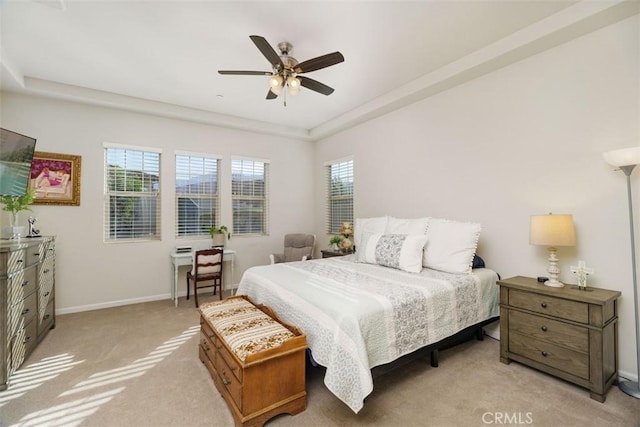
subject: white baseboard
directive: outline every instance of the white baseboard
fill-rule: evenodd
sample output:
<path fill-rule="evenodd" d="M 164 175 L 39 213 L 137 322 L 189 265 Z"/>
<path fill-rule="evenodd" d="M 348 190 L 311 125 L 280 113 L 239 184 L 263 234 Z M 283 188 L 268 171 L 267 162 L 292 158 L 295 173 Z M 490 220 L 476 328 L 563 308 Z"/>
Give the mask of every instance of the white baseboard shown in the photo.
<path fill-rule="evenodd" d="M 114 307 L 134 304 L 168 299 L 172 298 L 168 292 L 164 294 L 162 294 L 144 297 L 121 300 L 107 302 L 94 304 L 77 306 L 65 308 L 56 309 L 56 315 L 68 314 L 72 313 L 96 310 L 101 309 Z M 184 295 L 186 295 L 185 291 Z"/>
<path fill-rule="evenodd" d="M 162 294 L 144 297 L 121 300 L 107 302 L 94 304 L 77 306 L 58 309 L 55 310 L 56 315 L 60 315 L 101 309 L 127 305 L 163 300 L 171 300 L 171 294 L 169 293 Z M 178 297 L 186 297 L 186 290 L 178 293 Z M 225 289 L 226 290 L 236 290 L 238 286 L 237 284 Z M 199 293 L 211 292 L 211 290 L 206 289 L 204 290 L 200 290 Z"/>

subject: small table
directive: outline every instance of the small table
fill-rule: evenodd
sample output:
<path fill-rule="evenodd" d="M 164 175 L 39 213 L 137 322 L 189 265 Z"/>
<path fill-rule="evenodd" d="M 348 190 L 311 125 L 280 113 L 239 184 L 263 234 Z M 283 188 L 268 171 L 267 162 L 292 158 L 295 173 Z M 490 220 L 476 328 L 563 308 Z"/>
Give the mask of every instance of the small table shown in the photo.
<path fill-rule="evenodd" d="M 178 305 L 178 272 L 180 266 L 192 266 L 192 251 L 188 252 L 180 252 L 182 253 L 172 252 L 171 257 L 174 274 L 173 283 L 171 287 L 171 297 L 174 301 L 176 308 Z M 234 260 L 236 251 L 234 250 L 224 249 L 223 256 L 223 262 L 231 262 L 231 280 L 233 280 L 234 274 Z"/>
<path fill-rule="evenodd" d="M 330 250 L 321 250 L 322 258 L 325 258 L 343 256 L 348 255 L 354 253 L 352 252 L 343 252 L 339 250 L 334 250 L 328 249 Z"/>

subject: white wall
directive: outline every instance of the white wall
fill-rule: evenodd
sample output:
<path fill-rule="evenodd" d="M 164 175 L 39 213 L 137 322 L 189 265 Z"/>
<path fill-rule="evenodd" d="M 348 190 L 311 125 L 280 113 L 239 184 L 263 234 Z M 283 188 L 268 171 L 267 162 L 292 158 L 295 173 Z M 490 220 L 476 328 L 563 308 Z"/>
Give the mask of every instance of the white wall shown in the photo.
<path fill-rule="evenodd" d="M 31 214 L 38 218 L 37 226 L 44 235 L 57 235 L 56 286 L 56 310 L 61 313 L 147 300 L 168 298 L 173 275 L 169 255 L 176 244 L 208 243 L 207 239 L 177 241 L 174 236 L 174 150 L 222 155 L 221 200 L 221 223 L 232 227 L 230 183 L 230 158 L 235 155 L 270 159 L 270 235 L 263 237 L 243 237 L 234 235 L 226 246 L 237 251 L 233 283 L 238 283 L 244 270 L 251 266 L 269 263 L 269 253 L 282 250 L 283 236 L 286 232 L 312 232 L 314 223 L 313 166 L 313 144 L 307 142 L 234 130 L 51 99 L 1 93 L 1 126 L 37 138 L 36 151 L 81 155 L 82 159 L 80 207 L 33 205 Z M 159 148 L 163 150 L 161 163 L 162 219 L 162 240 L 154 242 L 103 244 L 103 200 L 104 142 Z M 186 294 L 185 269 L 180 270 L 179 293 Z M 22 213 L 24 226 L 29 213 Z M 2 221 L 8 222 L 8 217 L 3 211 Z"/>
<path fill-rule="evenodd" d="M 596 270 L 589 284 L 623 292 L 619 302 L 619 361 L 621 373 L 635 377 L 636 364 L 630 247 L 625 177 L 603 162 L 602 152 L 640 144 L 639 20 L 636 16 L 452 89 L 323 140 L 316 145 L 316 192 L 318 196 L 318 213 L 326 210 L 325 192 L 321 165 L 327 161 L 353 155 L 355 179 L 355 217 L 390 215 L 400 217 L 430 216 L 481 222 L 483 227 L 478 253 L 503 277 L 516 275 L 546 275 L 547 249 L 528 245 L 529 215 L 551 212 L 574 214 L 578 242 L 576 248 L 559 248 L 561 280 L 576 283 L 569 267 L 581 259 Z M 329 243 L 323 218 L 318 214 L 315 225 L 320 247 Z M 636 213 L 640 212 L 640 170 L 633 177 Z"/>

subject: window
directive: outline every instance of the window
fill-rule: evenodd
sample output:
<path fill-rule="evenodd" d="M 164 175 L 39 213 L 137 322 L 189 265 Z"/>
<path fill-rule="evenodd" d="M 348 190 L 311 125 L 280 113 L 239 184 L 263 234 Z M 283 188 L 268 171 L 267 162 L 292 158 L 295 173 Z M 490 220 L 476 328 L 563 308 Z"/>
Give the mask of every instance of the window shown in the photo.
<path fill-rule="evenodd" d="M 176 237 L 209 236 L 209 229 L 215 225 L 219 225 L 219 165 L 220 161 L 217 157 L 202 155 L 184 154 L 176 154 L 176 191 L 175 197 L 176 219 Z"/>
<path fill-rule="evenodd" d="M 326 164 L 328 189 L 327 220 L 328 233 L 337 234 L 343 222 L 353 222 L 353 183 L 354 179 L 353 168 L 353 160 L 345 160 Z"/>
<path fill-rule="evenodd" d="M 268 235 L 268 162 L 264 161 L 245 159 L 233 159 L 232 164 L 232 191 L 233 213 L 233 233 L 237 235 Z"/>
<path fill-rule="evenodd" d="M 159 240 L 161 236 L 160 227 L 160 151 L 152 151 L 121 146 L 105 145 L 105 220 L 104 237 L 106 242 L 121 241 L 150 240 Z"/>

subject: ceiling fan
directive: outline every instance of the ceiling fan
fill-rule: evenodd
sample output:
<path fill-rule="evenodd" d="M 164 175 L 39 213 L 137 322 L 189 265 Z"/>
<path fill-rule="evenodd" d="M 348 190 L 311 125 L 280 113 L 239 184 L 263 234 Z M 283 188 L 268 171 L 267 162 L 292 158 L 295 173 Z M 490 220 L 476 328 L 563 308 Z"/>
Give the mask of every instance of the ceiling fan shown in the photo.
<path fill-rule="evenodd" d="M 344 61 L 343 55 L 337 51 L 298 63 L 296 59 L 288 55 L 293 47 L 289 42 L 282 42 L 278 44 L 279 56 L 263 36 L 251 35 L 250 38 L 272 66 L 273 71 L 250 71 L 228 70 L 218 70 L 219 74 L 226 75 L 257 75 L 270 76 L 269 83 L 270 88 L 265 99 L 276 99 L 286 85 L 290 95 L 295 95 L 299 92 L 300 86 L 328 96 L 335 90 L 324 84 L 300 74 L 311 72 L 337 64 Z"/>

